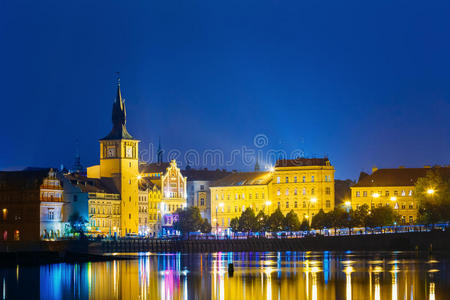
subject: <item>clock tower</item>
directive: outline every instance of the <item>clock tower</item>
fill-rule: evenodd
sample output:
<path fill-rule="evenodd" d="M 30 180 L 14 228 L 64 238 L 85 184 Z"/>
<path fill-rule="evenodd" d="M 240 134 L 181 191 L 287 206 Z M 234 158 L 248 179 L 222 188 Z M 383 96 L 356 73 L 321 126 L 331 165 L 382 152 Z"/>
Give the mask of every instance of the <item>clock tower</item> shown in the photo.
<path fill-rule="evenodd" d="M 126 111 L 124 102 L 121 96 L 120 80 L 118 84 L 116 98 L 113 104 L 112 115 L 112 121 L 113 127 L 111 131 L 107 136 L 100 140 L 100 178 L 111 178 L 121 196 L 120 216 L 120 234 L 123 236 L 129 233 L 138 233 L 138 177 L 139 173 L 138 168 L 138 146 L 139 140 L 133 138 L 128 132 L 126 128 Z"/>

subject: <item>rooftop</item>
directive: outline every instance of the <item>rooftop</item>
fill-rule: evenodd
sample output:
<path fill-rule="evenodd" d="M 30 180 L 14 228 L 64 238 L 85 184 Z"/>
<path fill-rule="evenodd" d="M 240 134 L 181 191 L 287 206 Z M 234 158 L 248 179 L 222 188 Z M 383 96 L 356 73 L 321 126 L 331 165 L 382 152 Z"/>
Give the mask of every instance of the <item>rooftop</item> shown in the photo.
<path fill-rule="evenodd" d="M 212 184 L 213 187 L 228 186 L 236 186 L 259 185 L 264 185 L 270 182 L 272 178 L 271 172 L 235 172 L 237 173 L 232 173 L 223 178 L 216 181 Z"/>
<path fill-rule="evenodd" d="M 371 174 L 361 178 L 353 187 L 368 187 L 391 186 L 414 186 L 419 177 L 424 177 L 428 171 L 435 170 L 441 174 L 444 178 L 450 178 L 450 167 L 435 167 L 433 168 L 408 168 L 386 169 L 379 169 Z"/>
<path fill-rule="evenodd" d="M 303 158 L 297 157 L 299 158 L 291 159 L 281 159 L 276 161 L 275 167 L 285 167 L 304 166 L 330 166 L 330 162 L 329 162 L 328 158 Z"/>

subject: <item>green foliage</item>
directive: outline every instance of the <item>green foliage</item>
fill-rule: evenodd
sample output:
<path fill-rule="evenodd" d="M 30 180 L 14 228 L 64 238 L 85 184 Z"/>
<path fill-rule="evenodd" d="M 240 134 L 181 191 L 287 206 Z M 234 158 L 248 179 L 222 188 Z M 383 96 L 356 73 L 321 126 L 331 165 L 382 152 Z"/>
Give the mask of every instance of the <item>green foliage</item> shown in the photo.
<path fill-rule="evenodd" d="M 205 218 L 202 223 L 200 227 L 200 230 L 201 232 L 207 234 L 205 233 L 210 233 L 212 229 L 212 227 L 208 220 Z"/>
<path fill-rule="evenodd" d="M 236 218 L 231 219 L 230 223 L 230 227 L 232 232 L 238 232 L 239 230 L 239 218 L 235 217 Z"/>
<path fill-rule="evenodd" d="M 262 211 L 264 210 L 260 210 L 256 217 L 256 226 L 255 231 L 263 232 L 268 231 L 268 221 L 269 217 Z"/>
<path fill-rule="evenodd" d="M 315 215 L 314 216 L 311 221 L 311 227 L 315 229 L 322 229 L 329 226 L 326 225 L 330 222 L 327 220 L 329 217 L 329 215 L 322 210 L 324 209 L 320 209 L 318 213 Z"/>
<path fill-rule="evenodd" d="M 365 222 L 365 224 L 369 227 L 379 227 L 395 225 L 393 224 L 398 221 L 398 216 L 394 211 L 392 207 L 388 206 L 381 206 L 383 207 L 379 207 L 372 209 L 371 213 L 367 215 Z"/>
<path fill-rule="evenodd" d="M 268 220 L 268 226 L 272 232 L 276 232 L 281 231 L 283 230 L 284 222 L 284 216 L 281 211 L 280 208 L 277 208 L 270 216 Z"/>
<path fill-rule="evenodd" d="M 419 214 L 418 219 L 419 223 L 428 224 L 434 224 L 438 222 L 443 222 L 450 221 L 450 179 L 444 179 L 441 175 L 439 169 L 434 169 L 427 172 L 426 176 L 418 179 L 415 185 L 415 192 L 414 197 L 419 203 Z M 426 191 L 433 189 L 434 193 L 430 194 Z"/>
<path fill-rule="evenodd" d="M 300 222 L 297 214 L 292 210 L 286 215 L 286 216 L 284 219 L 284 229 L 288 231 L 299 231 L 300 227 Z"/>
<path fill-rule="evenodd" d="M 306 231 L 310 230 L 310 228 L 309 223 L 307 219 L 304 219 L 300 225 L 299 230 L 302 231 Z"/>
<path fill-rule="evenodd" d="M 255 214 L 252 208 L 248 207 L 244 212 L 243 211 L 239 219 L 239 231 L 244 232 L 250 232 L 254 231 L 257 227 L 257 222 Z"/>
<path fill-rule="evenodd" d="M 195 232 L 201 230 L 204 223 L 204 221 L 201 215 L 198 207 L 188 207 L 182 210 L 178 208 L 177 212 L 178 216 L 178 220 L 173 224 L 173 228 L 180 231 L 184 235 L 190 236 L 189 235 L 190 232 Z"/>
<path fill-rule="evenodd" d="M 355 210 L 351 210 L 350 213 L 350 219 L 349 226 L 352 227 L 366 227 L 366 220 L 369 213 L 369 206 L 366 204 L 364 204 Z"/>
<path fill-rule="evenodd" d="M 74 212 L 68 219 L 71 229 L 72 232 L 75 233 L 83 234 L 86 230 L 86 223 L 89 221 L 85 220 L 82 216 L 80 216 L 79 212 Z"/>

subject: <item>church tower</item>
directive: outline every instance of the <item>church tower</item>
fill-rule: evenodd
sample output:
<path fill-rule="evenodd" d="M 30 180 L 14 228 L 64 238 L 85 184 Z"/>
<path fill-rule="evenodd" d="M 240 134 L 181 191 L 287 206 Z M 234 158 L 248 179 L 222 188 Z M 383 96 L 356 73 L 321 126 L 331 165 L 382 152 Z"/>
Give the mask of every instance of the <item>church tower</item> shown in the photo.
<path fill-rule="evenodd" d="M 138 163 L 138 146 L 139 140 L 133 138 L 128 132 L 126 128 L 126 111 L 124 102 L 121 95 L 120 84 L 120 79 L 119 79 L 116 98 L 113 104 L 112 115 L 112 121 L 113 127 L 111 131 L 107 136 L 100 140 L 100 165 L 99 172 L 100 178 L 111 178 L 121 196 L 120 221 L 120 234 L 123 236 L 129 233 L 138 233 L 138 182 L 139 178 Z"/>

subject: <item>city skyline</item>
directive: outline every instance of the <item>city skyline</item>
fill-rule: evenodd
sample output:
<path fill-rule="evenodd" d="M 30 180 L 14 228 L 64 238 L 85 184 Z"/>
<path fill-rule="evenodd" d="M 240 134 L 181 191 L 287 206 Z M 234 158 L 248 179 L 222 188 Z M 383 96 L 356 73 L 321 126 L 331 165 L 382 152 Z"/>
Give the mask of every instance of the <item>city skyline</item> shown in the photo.
<path fill-rule="evenodd" d="M 110 127 L 110 111 L 114 98 L 117 70 L 121 73 L 123 94 L 128 108 L 128 127 L 131 133 L 142 140 L 142 149 L 152 144 L 156 147 L 160 136 L 164 150 L 178 149 L 184 153 L 189 150 L 221 149 L 227 158 L 234 149 L 254 146 L 254 136 L 264 134 L 270 142 L 264 149 L 302 150 L 305 157 L 327 155 L 336 169 L 336 178 L 356 180 L 361 170 L 369 172 L 374 165 L 381 168 L 416 167 L 448 164 L 450 138 L 448 71 L 450 45 L 445 39 L 450 23 L 445 17 L 449 6 L 443 1 L 424 8 L 417 2 L 408 2 L 408 6 L 384 3 L 360 4 L 358 14 L 332 3 L 322 4 L 281 4 L 248 2 L 240 5 L 238 11 L 212 3 L 197 6 L 186 4 L 174 8 L 161 4 L 147 4 L 143 7 L 124 7 L 115 3 L 106 7 L 92 4 L 87 10 L 82 2 L 67 9 L 61 3 L 50 7 L 5 3 L 2 43 L 11 46 L 0 49 L 4 62 L 4 71 L 0 76 L 4 100 L 5 147 L 0 163 L 1 170 L 20 169 L 29 166 L 72 166 L 78 142 L 82 162 L 85 167 L 94 164 L 98 155 L 98 140 Z M 237 164 L 223 168 L 249 171 L 253 167 Z M 271 11 L 277 12 L 271 20 Z"/>

